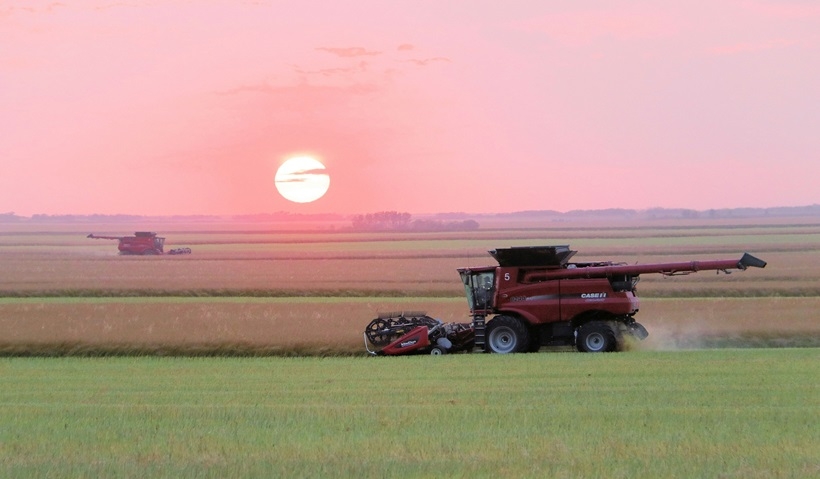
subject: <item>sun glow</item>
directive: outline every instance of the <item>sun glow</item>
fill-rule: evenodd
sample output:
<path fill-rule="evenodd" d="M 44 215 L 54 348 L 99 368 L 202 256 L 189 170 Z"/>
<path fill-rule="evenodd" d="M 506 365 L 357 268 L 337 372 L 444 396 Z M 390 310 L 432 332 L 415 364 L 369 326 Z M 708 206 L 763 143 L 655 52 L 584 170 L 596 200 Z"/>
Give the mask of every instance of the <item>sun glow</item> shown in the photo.
<path fill-rule="evenodd" d="M 287 200 L 298 203 L 306 203 L 315 201 L 322 197 L 328 190 L 330 182 L 330 177 L 325 171 L 325 167 L 321 162 L 310 156 L 297 156 L 287 159 L 279 168 L 275 176 L 275 185 L 280 194 Z"/>

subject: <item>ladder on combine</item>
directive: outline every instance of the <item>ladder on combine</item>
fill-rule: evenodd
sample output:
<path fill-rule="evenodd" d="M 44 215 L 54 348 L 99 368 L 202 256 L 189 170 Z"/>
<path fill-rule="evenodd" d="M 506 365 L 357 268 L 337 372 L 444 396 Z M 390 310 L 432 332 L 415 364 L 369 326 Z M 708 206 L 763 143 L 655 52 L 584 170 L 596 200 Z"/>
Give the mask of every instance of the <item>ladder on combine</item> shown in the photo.
<path fill-rule="evenodd" d="M 485 344 L 485 316 L 481 315 L 474 315 L 473 318 L 472 325 L 474 330 L 475 336 L 475 347 L 480 349 L 483 351 Z"/>

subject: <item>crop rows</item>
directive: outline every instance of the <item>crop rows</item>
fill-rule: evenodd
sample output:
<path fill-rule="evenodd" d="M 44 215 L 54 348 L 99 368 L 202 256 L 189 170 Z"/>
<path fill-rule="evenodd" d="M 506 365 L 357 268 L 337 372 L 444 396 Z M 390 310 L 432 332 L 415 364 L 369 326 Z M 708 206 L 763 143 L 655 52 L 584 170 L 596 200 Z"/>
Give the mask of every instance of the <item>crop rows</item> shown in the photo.
<path fill-rule="evenodd" d="M 447 321 L 468 321 L 466 303 L 456 268 L 494 264 L 486 250 L 501 247 L 567 243 L 579 251 L 576 261 L 609 260 L 636 263 L 732 258 L 747 250 L 769 262 L 769 267 L 729 275 L 706 272 L 669 278 L 644 274 L 637 288 L 645 300 L 638 318 L 650 328 L 666 324 L 686 324 L 692 314 L 712 314 L 697 324 L 707 325 L 707 336 L 722 341 L 752 333 L 766 344 L 811 345 L 817 333 L 815 309 L 820 287 L 820 225 L 807 221 L 715 225 L 706 221 L 683 224 L 642 224 L 633 228 L 571 225 L 484 229 L 468 233 L 369 233 L 238 230 L 226 224 L 223 230 L 196 231 L 197 224 L 164 234 L 170 244 L 194 246 L 193 255 L 148 257 L 117 256 L 116 242 L 91 240 L 75 229 L 94 225 L 75 226 L 58 231 L 27 231 L 19 225 L 0 231 L 0 259 L 4 268 L 0 281 L 0 339 L 7 354 L 102 350 L 106 352 L 209 351 L 246 354 L 287 354 L 292 351 L 334 351 L 345 354 L 359 349 L 362 327 L 379 312 L 400 309 L 423 309 Z M 676 335 L 674 345 L 710 344 Z M 715 329 L 710 323 L 730 325 L 727 330 Z M 691 314 L 679 306 L 692 303 Z M 781 325 L 790 333 L 781 338 Z M 102 302 L 106 298 L 122 301 Z"/>

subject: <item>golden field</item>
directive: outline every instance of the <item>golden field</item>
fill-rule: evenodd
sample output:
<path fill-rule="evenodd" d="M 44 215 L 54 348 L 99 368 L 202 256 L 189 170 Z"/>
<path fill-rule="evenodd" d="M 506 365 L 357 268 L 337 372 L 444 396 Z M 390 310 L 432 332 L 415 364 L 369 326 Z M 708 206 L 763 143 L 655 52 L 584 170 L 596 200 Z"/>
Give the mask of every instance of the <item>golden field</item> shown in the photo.
<path fill-rule="evenodd" d="M 365 326 L 379 311 L 422 310 L 446 322 L 469 322 L 465 301 L 459 298 L 101 298 L 62 299 L 58 298 L 25 298 L 0 301 L 0 354 L 124 353 L 197 354 L 347 354 L 364 352 L 362 333 Z M 820 308 L 820 298 L 715 298 L 645 299 L 638 318 L 650 330 L 650 337 L 637 347 L 648 349 L 666 349 L 715 345 L 747 346 L 752 345 L 817 345 L 820 331 L 816 313 Z"/>

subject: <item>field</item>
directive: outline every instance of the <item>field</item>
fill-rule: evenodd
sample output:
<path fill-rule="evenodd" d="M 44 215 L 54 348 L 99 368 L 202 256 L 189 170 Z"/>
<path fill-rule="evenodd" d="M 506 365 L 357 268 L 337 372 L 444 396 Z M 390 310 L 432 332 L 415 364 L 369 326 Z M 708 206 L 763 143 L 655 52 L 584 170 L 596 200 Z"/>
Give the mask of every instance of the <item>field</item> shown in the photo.
<path fill-rule="evenodd" d="M 659 477 L 793 478 L 820 476 L 820 385 L 820 350 L 808 348 L 648 352 L 602 355 L 562 354 L 425 356 L 393 358 L 0 358 L 0 475 L 6 477 L 556 477 L 654 478 Z"/>
<path fill-rule="evenodd" d="M 820 221 L 812 217 L 749 222 L 741 220 L 599 224 L 482 223 L 482 230 L 466 233 L 354 233 L 331 229 L 297 231 L 261 224 L 126 225 L 0 225 L 0 416 L 0 477 L 697 477 L 750 478 L 813 477 L 820 475 L 820 386 Z M 580 251 L 575 259 L 638 262 L 733 258 L 747 251 L 769 262 L 768 267 L 728 275 L 706 272 L 670 278 L 643 276 L 639 288 L 642 301 L 639 316 L 651 337 L 625 354 L 587 355 L 556 347 L 549 352 L 508 356 L 475 354 L 382 358 L 364 357 L 362 329 L 380 311 L 423 310 L 445 321 L 468 321 L 467 306 L 455 267 L 492 265 L 488 248 L 565 243 Z M 192 256 L 118 257 L 115 243 L 84 238 L 88 232 L 121 234 L 155 228 L 168 238 L 166 247 L 191 246 Z"/>
<path fill-rule="evenodd" d="M 770 262 L 768 267 L 727 275 L 706 272 L 670 278 L 654 275 L 642 275 L 639 291 L 643 301 L 639 319 L 653 334 L 645 346 L 658 349 L 711 345 L 754 346 L 810 346 L 820 344 L 820 324 L 816 313 L 820 296 L 820 220 L 813 218 L 783 218 L 751 223 L 738 220 L 673 222 L 649 221 L 633 224 L 490 224 L 478 231 L 439 233 L 356 233 L 333 229 L 293 231 L 266 224 L 187 224 L 161 233 L 167 237 L 167 247 L 190 246 L 195 253 L 183 256 L 133 257 L 116 255 L 116 241 L 86 239 L 86 233 L 125 234 L 142 226 L 93 224 L 37 225 L 4 225 L 0 232 L 0 329 L 0 354 L 152 353 L 180 354 L 343 354 L 364 353 L 360 341 L 363 328 L 379 311 L 422 310 L 445 321 L 468 321 L 466 302 L 456 268 L 493 264 L 488 248 L 565 243 L 578 250 L 578 261 L 610 259 L 629 263 L 739 257 L 746 250 Z"/>

